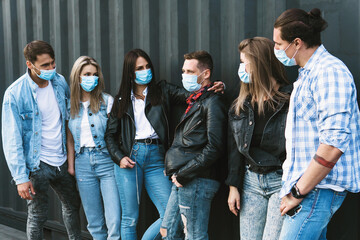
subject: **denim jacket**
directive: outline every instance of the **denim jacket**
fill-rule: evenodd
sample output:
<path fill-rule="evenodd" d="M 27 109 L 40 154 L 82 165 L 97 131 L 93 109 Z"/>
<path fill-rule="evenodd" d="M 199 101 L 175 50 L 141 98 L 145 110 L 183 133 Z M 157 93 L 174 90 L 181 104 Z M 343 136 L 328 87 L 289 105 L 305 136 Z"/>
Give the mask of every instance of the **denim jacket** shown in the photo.
<path fill-rule="evenodd" d="M 102 95 L 105 103 L 101 103 L 100 110 L 96 114 L 92 113 L 90 108 L 88 108 L 88 117 L 90 128 L 96 147 L 103 152 L 107 152 L 106 144 L 104 139 L 104 135 L 106 130 L 107 122 L 108 118 L 107 111 L 108 100 L 111 95 L 104 93 Z M 83 104 L 80 104 L 79 114 L 73 118 L 70 117 L 69 121 L 68 126 L 73 136 L 74 140 L 74 148 L 76 153 L 79 153 L 81 148 L 80 144 L 81 128 L 81 123 L 83 115 L 84 110 L 83 109 Z M 68 112 L 70 112 L 70 102 L 68 105 Z"/>
<path fill-rule="evenodd" d="M 16 184 L 20 184 L 29 181 L 29 172 L 35 171 L 39 168 L 40 162 L 39 158 L 41 150 L 42 122 L 41 115 L 37 102 L 36 91 L 38 86 L 31 78 L 28 72 L 26 73 L 9 86 L 5 92 L 3 100 L 2 113 L 2 138 L 4 154 L 11 174 Z M 59 74 L 55 74 L 55 78 L 51 81 L 58 104 L 62 120 L 62 126 L 65 126 L 66 114 L 66 99 L 68 99 L 70 93 L 69 88 L 63 76 Z M 65 127 L 62 127 L 63 149 L 66 154 L 66 136 Z"/>

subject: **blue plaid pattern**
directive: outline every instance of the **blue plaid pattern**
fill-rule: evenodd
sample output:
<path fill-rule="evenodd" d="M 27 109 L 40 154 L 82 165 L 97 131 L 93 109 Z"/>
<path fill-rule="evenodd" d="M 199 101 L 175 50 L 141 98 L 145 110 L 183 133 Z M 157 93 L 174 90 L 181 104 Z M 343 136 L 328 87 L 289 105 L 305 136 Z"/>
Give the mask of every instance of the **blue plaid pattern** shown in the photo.
<path fill-rule="evenodd" d="M 352 192 L 360 192 L 360 119 L 359 108 L 357 102 L 356 89 L 352 75 L 348 69 L 342 61 L 333 56 L 321 45 L 314 53 L 304 67 L 299 69 L 299 75 L 297 80 L 294 84 L 294 88 L 291 98 L 291 113 L 287 120 L 287 127 L 291 127 L 291 139 L 286 140 L 291 142 L 291 147 L 287 149 L 288 155 L 285 164 L 289 167 L 284 169 L 283 178 L 283 186 L 280 192 L 280 198 L 289 193 L 291 188 L 303 174 L 307 168 L 318 147 L 321 143 L 333 146 L 341 150 L 343 154 L 332 170 L 317 186 L 321 188 L 322 185 L 333 185 L 338 186 Z"/>

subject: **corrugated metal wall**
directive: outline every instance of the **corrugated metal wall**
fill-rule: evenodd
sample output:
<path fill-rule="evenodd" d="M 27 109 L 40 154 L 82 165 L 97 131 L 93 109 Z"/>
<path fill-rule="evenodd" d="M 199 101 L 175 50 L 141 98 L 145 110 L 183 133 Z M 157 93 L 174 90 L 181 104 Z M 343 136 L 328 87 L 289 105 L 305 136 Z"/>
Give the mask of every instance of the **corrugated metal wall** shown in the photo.
<path fill-rule="evenodd" d="M 68 78 L 73 63 L 79 55 L 89 55 L 98 60 L 102 67 L 106 83 L 107 92 L 115 95 L 120 83 L 124 53 L 133 48 L 142 48 L 151 55 L 158 79 L 164 79 L 177 84 L 181 84 L 181 70 L 184 54 L 191 51 L 203 49 L 209 51 L 213 56 L 215 65 L 214 78 L 223 80 L 228 86 L 227 97 L 231 101 L 237 93 L 238 83 L 237 71 L 239 60 L 237 45 L 244 38 L 256 36 L 264 36 L 272 39 L 273 24 L 277 16 L 287 8 L 297 7 L 309 10 L 314 7 L 322 9 L 329 26 L 323 35 L 323 41 L 328 50 L 343 60 L 350 68 L 359 87 L 359 39 L 360 29 L 359 18 L 360 6 L 358 0 L 279 0 L 273 1 L 255 0 L 102 0 L 0 0 L 0 93 L 2 97 L 5 89 L 25 71 L 26 67 L 22 52 L 23 47 L 32 40 L 41 39 L 50 42 L 55 50 L 57 71 Z M 216 200 L 210 228 L 212 239 L 235 239 L 237 232 L 237 222 L 231 217 L 226 208 L 226 192 L 225 187 Z M 25 203 L 17 195 L 15 187 L 9 183 L 11 178 L 2 153 L 0 159 L 0 206 L 24 213 L 26 209 Z M 52 194 L 49 219 L 62 222 L 59 203 Z M 295 80 L 296 68 L 289 71 L 290 80 Z M 147 220 L 153 218 L 152 212 L 142 211 Z M 140 226 L 142 232 L 149 220 Z"/>

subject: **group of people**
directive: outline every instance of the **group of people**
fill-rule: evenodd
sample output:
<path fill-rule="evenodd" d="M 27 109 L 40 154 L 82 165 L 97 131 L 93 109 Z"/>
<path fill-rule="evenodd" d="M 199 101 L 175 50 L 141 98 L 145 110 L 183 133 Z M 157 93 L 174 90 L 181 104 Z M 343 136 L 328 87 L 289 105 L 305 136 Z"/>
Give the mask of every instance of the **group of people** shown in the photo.
<path fill-rule="evenodd" d="M 28 239 L 43 239 L 42 229 L 47 218 L 49 185 L 57 193 L 62 204 L 63 219 L 70 239 L 81 239 L 79 211 L 81 201 L 88 223 L 87 228 L 94 239 L 111 239 L 138 240 L 136 229 L 138 220 L 141 192 L 144 186 L 160 217 L 145 232 L 141 239 L 208 239 L 208 224 L 212 200 L 220 186 L 219 166 L 224 165 L 224 155 L 228 154 L 228 176 L 225 183 L 229 186 L 228 206 L 231 212 L 240 217 L 240 239 L 326 239 L 327 225 L 332 216 L 341 205 L 347 192 L 360 192 L 360 118 L 354 81 L 350 72 L 340 60 L 328 53 L 321 43 L 320 33 L 328 26 L 319 9 L 313 9 L 308 13 L 299 9 L 290 9 L 280 15 L 274 25 L 273 41 L 262 37 L 247 38 L 239 44 L 240 65 L 237 73 L 241 82 L 239 95 L 228 110 L 223 100 L 224 82 L 211 82 L 213 63 L 211 55 L 205 51 L 196 51 L 184 55 L 182 87 L 156 80 L 154 67 L 148 54 L 140 49 L 134 49 L 125 54 L 120 88 L 115 98 L 104 92 L 104 78 L 99 64 L 91 57 L 81 56 L 75 62 L 71 71 L 69 88 L 63 76 L 57 73 L 53 48 L 45 41 L 32 41 L 24 49 L 27 71 L 6 90 L 3 101 L 2 116 L 2 138 L 5 157 L 20 197 L 27 200 L 28 211 L 27 228 Z M 169 117 L 173 103 L 186 103 L 187 107 L 174 131 L 174 138 L 170 139 Z M 284 66 L 299 65 L 299 77 L 292 86 L 286 76 Z M 228 149 L 223 145 L 228 137 Z"/>

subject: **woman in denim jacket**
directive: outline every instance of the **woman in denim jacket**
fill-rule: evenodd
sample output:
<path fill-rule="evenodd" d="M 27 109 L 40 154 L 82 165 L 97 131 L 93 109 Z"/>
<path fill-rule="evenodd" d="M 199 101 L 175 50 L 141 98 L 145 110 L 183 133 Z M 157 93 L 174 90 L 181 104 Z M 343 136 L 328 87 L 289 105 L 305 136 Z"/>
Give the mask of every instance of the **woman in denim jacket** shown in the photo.
<path fill-rule="evenodd" d="M 81 56 L 75 62 L 70 75 L 71 83 L 70 87 L 71 95 L 68 110 L 70 117 L 68 124 L 67 138 L 68 156 L 68 170 L 70 174 L 75 175 L 88 224 L 87 228 L 94 239 L 120 239 L 120 218 L 121 212 L 119 196 L 114 175 L 114 164 L 108 152 L 104 139 L 105 132 L 109 113 L 113 103 L 113 98 L 109 95 L 103 92 L 104 88 L 104 81 L 100 66 L 93 58 L 86 56 Z"/>
<path fill-rule="evenodd" d="M 279 211 L 280 203 L 278 195 L 281 188 L 282 164 L 286 157 L 285 144 L 285 125 L 291 86 L 285 76 L 284 67 L 276 58 L 274 54 L 274 43 L 266 38 L 256 37 L 243 40 L 239 45 L 241 63 L 238 72 L 241 81 L 240 92 L 229 112 L 229 171 L 227 182 L 230 188 L 228 200 L 229 209 L 237 216 L 240 211 L 240 234 L 242 240 L 278 239 L 283 221 Z"/>

